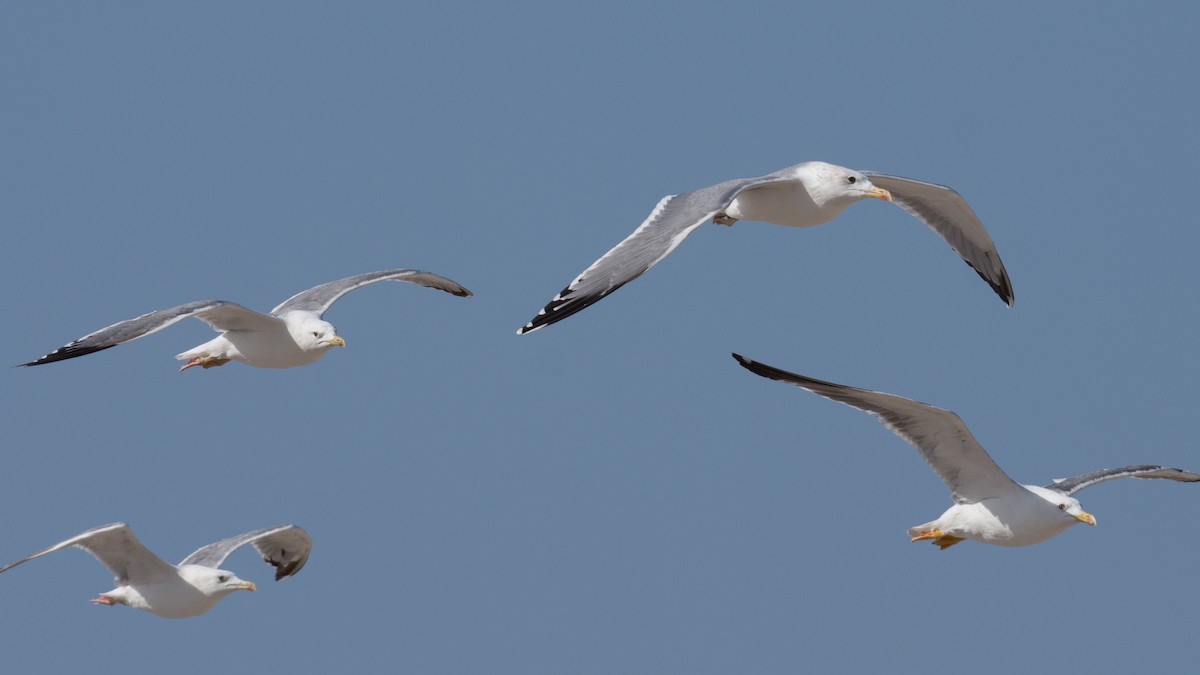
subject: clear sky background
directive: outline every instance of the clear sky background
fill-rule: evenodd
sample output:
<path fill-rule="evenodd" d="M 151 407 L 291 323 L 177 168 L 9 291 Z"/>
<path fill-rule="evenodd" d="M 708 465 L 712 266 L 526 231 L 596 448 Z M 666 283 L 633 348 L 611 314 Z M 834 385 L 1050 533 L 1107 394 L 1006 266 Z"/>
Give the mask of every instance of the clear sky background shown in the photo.
<path fill-rule="evenodd" d="M 730 351 L 811 376 L 908 396 L 957 411 L 1013 479 L 1031 483 L 1143 461 L 1200 470 L 1196 440 L 1197 316 L 1197 6 L 1135 4 L 790 3 L 23 3 L 0 9 L 0 213 L 3 219 L 0 364 L 21 364 L 108 323 L 195 299 L 223 298 L 265 311 L 295 292 L 343 276 L 392 267 L 421 268 L 453 278 L 477 293 L 468 301 L 412 285 L 378 284 L 345 297 L 327 315 L 350 345 L 311 367 L 269 372 L 237 364 L 179 374 L 173 355 L 212 337 L 198 320 L 74 362 L 1 372 L 0 563 L 16 559 L 95 525 L 123 519 L 149 547 L 174 563 L 202 544 L 255 528 L 292 521 L 311 532 L 316 548 L 302 573 L 278 584 L 249 548 L 225 564 L 260 587 L 182 622 L 86 602 L 111 587 L 109 573 L 79 550 L 63 551 L 0 576 L 4 668 L 13 672 L 797 673 L 1047 669 L 1101 673 L 1194 668 L 1200 487 L 1126 479 L 1078 495 L 1099 522 L 1035 547 L 1008 550 L 969 542 L 943 552 L 903 534 L 949 506 L 948 491 L 911 449 L 864 414 L 743 371 Z M 803 231 L 756 223 L 703 227 L 658 268 L 583 313 L 527 337 L 513 333 L 581 270 L 633 230 L 662 196 L 816 159 L 948 184 L 966 196 L 994 237 L 1016 288 L 1011 310 L 931 231 L 892 204 L 855 204 L 835 223 Z"/>

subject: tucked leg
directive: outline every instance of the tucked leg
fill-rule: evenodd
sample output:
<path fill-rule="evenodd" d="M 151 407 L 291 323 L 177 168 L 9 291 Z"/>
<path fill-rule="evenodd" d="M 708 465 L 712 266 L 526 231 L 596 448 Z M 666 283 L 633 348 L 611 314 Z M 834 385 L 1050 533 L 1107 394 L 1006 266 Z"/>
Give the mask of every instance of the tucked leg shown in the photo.
<path fill-rule="evenodd" d="M 720 211 L 713 218 L 713 222 L 716 224 L 731 226 L 739 220 L 739 219 L 730 217 L 724 211 Z"/>
<path fill-rule="evenodd" d="M 111 606 L 115 606 L 117 603 L 110 597 L 106 595 L 101 595 L 97 598 L 90 600 L 91 603 L 96 604 Z"/>
<path fill-rule="evenodd" d="M 911 542 L 915 542 L 924 540 L 937 539 L 945 536 L 940 529 L 933 529 L 923 532 L 921 532 L 911 538 Z"/>
<path fill-rule="evenodd" d="M 221 366 L 229 362 L 231 359 L 220 358 L 208 356 L 195 356 L 188 361 L 178 370 L 181 372 L 196 366 L 200 366 L 205 369 Z"/>
<path fill-rule="evenodd" d="M 912 537 L 911 541 L 915 542 L 923 540 L 934 540 L 931 542 L 943 550 L 958 543 L 966 539 L 945 534 L 939 529 L 933 529 L 923 532 L 916 533 L 918 534 Z"/>
<path fill-rule="evenodd" d="M 966 539 L 947 535 L 942 535 L 934 540 L 933 543 L 938 546 L 942 550 L 961 542 Z"/>

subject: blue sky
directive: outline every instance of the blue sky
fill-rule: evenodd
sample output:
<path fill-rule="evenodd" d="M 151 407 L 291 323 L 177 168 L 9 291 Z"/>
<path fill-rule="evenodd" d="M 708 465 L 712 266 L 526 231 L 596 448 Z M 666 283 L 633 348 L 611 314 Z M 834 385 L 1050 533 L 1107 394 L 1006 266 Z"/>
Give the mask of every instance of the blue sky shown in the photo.
<path fill-rule="evenodd" d="M 1200 491 L 1193 486 L 1121 480 L 1078 495 L 1100 523 L 1032 548 L 1008 550 L 968 542 L 942 553 L 903 534 L 948 507 L 948 492 L 913 450 L 863 414 L 742 371 L 729 352 L 823 379 L 905 395 L 954 410 L 1016 481 L 1038 483 L 1103 467 L 1149 462 L 1200 470 L 1193 420 L 1197 376 L 1195 155 L 1199 11 L 1192 5 L 949 4 L 647 3 L 341 3 L 10 3 L 0 10 L 0 209 L 4 223 L 1 363 L 21 364 L 99 326 L 185 301 L 220 297 L 265 311 L 301 288 L 360 272 L 410 266 L 449 276 L 476 292 L 468 301 L 409 285 L 380 284 L 345 297 L 327 315 L 350 345 L 311 367 L 272 372 L 238 365 L 179 374 L 172 356 L 212 336 L 197 320 L 86 359 L 0 374 L 4 404 L 0 561 L 13 560 L 92 526 L 120 519 L 172 563 L 206 542 L 262 526 L 294 521 L 314 535 L 313 557 L 300 575 L 279 584 L 248 549 L 226 564 L 261 590 L 228 598 L 207 616 L 178 622 L 86 602 L 111 587 L 109 574 L 81 551 L 63 551 L 0 576 L 6 667 L 25 672 L 171 672 L 672 673 L 917 672 L 952 665 L 990 673 L 1064 662 L 1080 673 L 1189 668 L 1200 538 Z M 942 241 L 898 208 L 879 202 L 856 204 L 833 224 L 802 231 L 756 223 L 703 227 L 657 269 L 583 313 L 527 337 L 513 334 L 567 282 L 637 225 L 662 196 L 814 159 L 949 184 L 964 194 L 991 232 L 1014 282 L 1016 306 L 1008 310 Z"/>

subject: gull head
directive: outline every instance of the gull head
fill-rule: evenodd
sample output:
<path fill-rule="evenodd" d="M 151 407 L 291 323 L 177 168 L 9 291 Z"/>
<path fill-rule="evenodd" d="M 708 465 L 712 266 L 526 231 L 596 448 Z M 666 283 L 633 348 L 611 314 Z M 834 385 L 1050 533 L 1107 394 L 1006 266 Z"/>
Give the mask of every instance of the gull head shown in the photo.
<path fill-rule="evenodd" d="M 184 565 L 179 568 L 181 577 L 204 595 L 211 597 L 219 598 L 238 590 L 256 591 L 255 583 L 242 580 L 230 571 L 211 568 L 198 565 Z"/>
<path fill-rule="evenodd" d="M 346 346 L 345 341 L 337 335 L 333 325 L 314 316 L 307 316 L 298 321 L 288 321 L 288 327 L 298 346 L 305 352 L 323 352 L 334 346 L 342 347 Z"/>
<path fill-rule="evenodd" d="M 893 197 L 887 190 L 877 187 L 862 173 L 851 169 L 823 162 L 809 162 L 799 166 L 800 179 L 804 183 L 813 199 L 819 205 L 833 204 L 847 206 L 851 203 L 867 198 L 873 198 L 891 202 Z"/>
<path fill-rule="evenodd" d="M 1095 527 L 1097 521 L 1093 515 L 1083 510 L 1079 501 L 1069 496 L 1058 494 L 1048 498 L 1062 513 L 1063 518 L 1069 520 L 1071 525 L 1078 521 Z"/>

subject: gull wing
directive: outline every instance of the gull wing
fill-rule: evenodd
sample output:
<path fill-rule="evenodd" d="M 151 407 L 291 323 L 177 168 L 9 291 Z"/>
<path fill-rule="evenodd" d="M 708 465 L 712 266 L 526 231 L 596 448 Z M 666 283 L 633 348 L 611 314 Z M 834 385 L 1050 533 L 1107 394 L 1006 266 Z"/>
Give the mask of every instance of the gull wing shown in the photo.
<path fill-rule="evenodd" d="M 25 366 L 35 366 L 82 356 L 104 350 L 157 332 L 190 317 L 196 317 L 219 331 L 258 330 L 273 327 L 281 321 L 277 318 L 260 313 L 230 302 L 218 300 L 202 300 L 152 312 L 108 326 L 78 339 L 36 360 L 20 365 Z"/>
<path fill-rule="evenodd" d="M 785 169 L 766 176 L 733 180 L 679 195 L 670 195 L 661 199 L 646 219 L 635 231 L 586 269 L 561 291 L 528 323 L 518 330 L 518 334 L 528 333 L 566 318 L 593 304 L 650 269 L 677 248 L 690 233 L 724 209 L 742 192 L 750 188 L 772 183 L 795 181 L 794 174 Z"/>
<path fill-rule="evenodd" d="M 8 565 L 0 569 L 0 574 L 28 561 L 71 546 L 80 548 L 91 554 L 113 573 L 116 585 L 145 584 L 165 579 L 177 573 L 175 568 L 144 547 L 134 535 L 131 529 L 124 523 L 115 523 L 96 527 Z"/>
<path fill-rule="evenodd" d="M 296 574 L 306 563 L 312 547 L 312 541 L 310 535 L 300 527 L 288 524 L 258 530 L 238 535 L 202 547 L 183 560 L 179 565 L 192 564 L 215 568 L 219 568 L 228 556 L 237 549 L 247 544 L 252 544 L 263 557 L 265 561 L 276 568 L 275 579 L 278 580 Z"/>
<path fill-rule="evenodd" d="M 895 203 L 926 224 L 944 239 L 995 291 L 1007 305 L 1012 306 L 1015 300 L 1011 282 L 992 239 L 982 223 L 959 193 L 946 186 L 887 174 L 863 171 L 873 184 L 890 192 Z"/>
<path fill-rule="evenodd" d="M 333 303 L 347 293 L 367 285 L 388 280 L 408 282 L 444 291 L 460 297 L 469 297 L 473 294 L 461 285 L 447 278 L 424 271 L 408 269 L 393 269 L 357 275 L 319 285 L 296 294 L 273 309 L 271 313 L 277 317 L 291 311 L 304 311 L 311 312 L 319 316 L 323 315 Z"/>
<path fill-rule="evenodd" d="M 1055 490 L 1069 496 L 1083 489 L 1102 482 L 1127 477 L 1146 479 L 1168 479 L 1183 482 L 1200 482 L 1200 474 L 1157 465 L 1133 465 L 1124 467 L 1098 470 L 1070 478 L 1056 480 L 1053 484 L 1044 486 L 1048 489 Z"/>
<path fill-rule="evenodd" d="M 959 417 L 952 412 L 898 396 L 821 381 L 785 371 L 750 360 L 735 353 L 734 357 L 743 367 L 763 377 L 789 383 L 830 399 L 865 411 L 876 417 L 888 428 L 919 450 L 928 463 L 953 492 L 953 499 L 959 503 L 972 503 L 1022 489 L 1006 475 L 979 444 Z"/>

